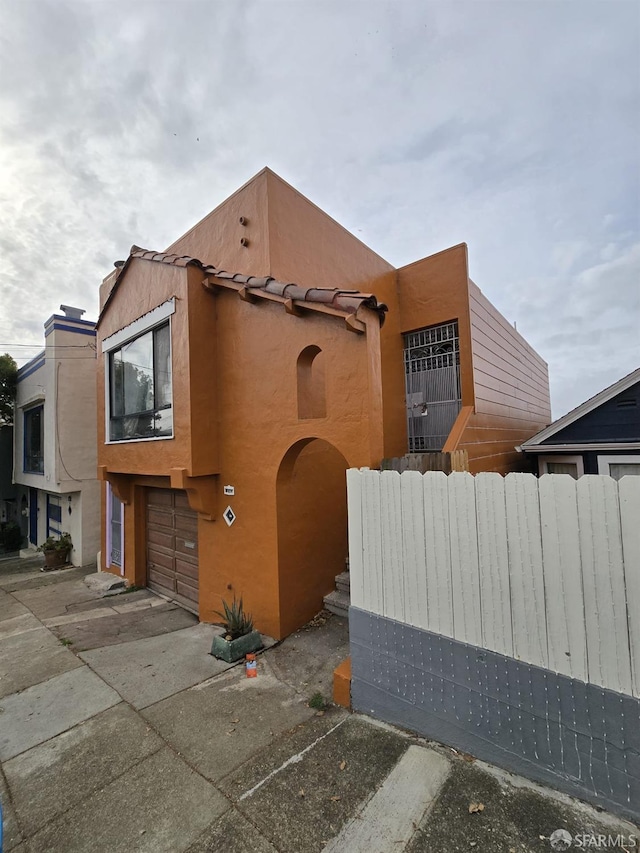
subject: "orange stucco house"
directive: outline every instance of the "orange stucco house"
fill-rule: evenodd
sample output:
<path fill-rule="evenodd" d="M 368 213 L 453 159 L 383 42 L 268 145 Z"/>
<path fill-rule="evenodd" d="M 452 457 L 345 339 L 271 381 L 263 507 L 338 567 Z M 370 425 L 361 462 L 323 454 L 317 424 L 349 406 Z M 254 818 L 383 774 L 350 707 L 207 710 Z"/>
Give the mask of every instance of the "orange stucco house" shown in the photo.
<path fill-rule="evenodd" d="M 124 574 L 131 583 L 150 586 L 193 609 L 203 621 L 216 621 L 222 600 L 242 595 L 260 630 L 281 639 L 316 613 L 347 556 L 345 468 L 380 465 L 381 458 L 422 451 L 467 449 L 471 471 L 509 471 L 519 464 L 515 447 L 550 421 L 547 366 L 469 279 L 465 244 L 396 270 L 267 168 L 161 254 L 136 248 L 101 285 L 98 348 L 99 475 L 104 484 L 102 569 Z"/>

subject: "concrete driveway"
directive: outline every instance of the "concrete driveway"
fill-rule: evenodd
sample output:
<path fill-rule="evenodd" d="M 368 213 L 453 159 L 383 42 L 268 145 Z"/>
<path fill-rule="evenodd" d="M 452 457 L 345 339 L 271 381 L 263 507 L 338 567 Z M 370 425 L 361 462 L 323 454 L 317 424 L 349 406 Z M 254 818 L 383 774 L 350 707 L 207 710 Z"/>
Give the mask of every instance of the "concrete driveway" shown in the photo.
<path fill-rule="evenodd" d="M 494 851 L 550 851 L 550 833 L 563 826 L 573 834 L 603 831 L 631 835 L 634 828 L 564 797 L 547 792 L 441 747 L 328 704 L 322 711 L 308 705 L 312 696 L 330 698 L 333 668 L 349 653 L 346 620 L 324 614 L 281 644 L 271 646 L 259 656 L 257 679 L 247 679 L 242 666 L 230 667 L 208 655 L 215 627 L 199 624 L 191 614 L 143 589 L 102 599 L 83 582 L 88 570 L 72 569 L 42 574 L 36 561 L 0 561 L 0 796 L 5 816 L 5 849 L 25 853 L 126 853 L 130 851 L 210 853 L 302 853 L 325 850 L 335 853 Z M 469 811 L 474 802 L 484 808 Z"/>

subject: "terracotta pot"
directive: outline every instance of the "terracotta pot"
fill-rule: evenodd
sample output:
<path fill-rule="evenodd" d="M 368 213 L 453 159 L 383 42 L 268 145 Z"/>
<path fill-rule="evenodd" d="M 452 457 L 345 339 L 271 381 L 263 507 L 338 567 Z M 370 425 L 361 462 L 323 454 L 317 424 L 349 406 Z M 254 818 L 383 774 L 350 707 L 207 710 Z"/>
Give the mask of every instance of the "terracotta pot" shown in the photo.
<path fill-rule="evenodd" d="M 67 564 L 69 556 L 69 551 L 52 550 L 43 552 L 44 556 L 44 570 L 51 570 L 60 568 Z"/>

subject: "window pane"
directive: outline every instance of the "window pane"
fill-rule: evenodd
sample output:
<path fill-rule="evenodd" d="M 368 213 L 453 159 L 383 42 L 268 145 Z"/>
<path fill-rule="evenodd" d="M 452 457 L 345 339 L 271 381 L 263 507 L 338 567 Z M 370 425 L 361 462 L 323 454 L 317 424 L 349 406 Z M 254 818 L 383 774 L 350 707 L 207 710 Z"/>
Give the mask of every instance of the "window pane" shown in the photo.
<path fill-rule="evenodd" d="M 150 332 L 122 347 L 122 359 L 124 363 L 124 415 L 153 410 L 153 334 Z"/>
<path fill-rule="evenodd" d="M 47 495 L 47 536 L 51 536 L 58 539 L 61 535 L 62 509 L 60 496 L 54 495 Z"/>
<path fill-rule="evenodd" d="M 168 408 L 155 413 L 155 435 L 160 436 L 170 436 L 173 431 L 173 422 L 172 409 Z"/>
<path fill-rule="evenodd" d="M 546 465 L 547 469 L 547 473 L 554 474 L 568 474 L 577 480 L 578 476 L 577 463 L 559 462 L 547 462 Z"/>
<path fill-rule="evenodd" d="M 25 412 L 24 419 L 24 470 L 28 472 L 37 473 L 44 473 L 43 444 L 43 407 L 39 406 Z"/>
<path fill-rule="evenodd" d="M 124 414 L 124 379 L 122 357 L 122 352 L 119 350 L 111 354 L 111 409 L 112 415 L 118 416 Z"/>
<path fill-rule="evenodd" d="M 640 475 L 640 462 L 637 463 L 609 464 L 609 470 L 610 476 L 616 480 L 620 480 L 623 476 L 634 475 Z"/>
<path fill-rule="evenodd" d="M 173 434 L 170 335 L 170 323 L 165 324 L 144 334 L 110 354 L 110 383 L 111 403 L 109 433 L 111 441 L 131 440 L 154 437 L 169 437 Z"/>
<path fill-rule="evenodd" d="M 128 416 L 124 417 L 121 422 L 122 426 L 122 438 L 127 439 L 150 437 L 154 435 L 154 416 L 153 411 L 145 414 Z"/>
<path fill-rule="evenodd" d="M 158 409 L 171 405 L 171 370 L 169 325 L 168 324 L 156 330 L 154 335 L 155 349 L 154 357 L 155 363 L 155 408 Z"/>

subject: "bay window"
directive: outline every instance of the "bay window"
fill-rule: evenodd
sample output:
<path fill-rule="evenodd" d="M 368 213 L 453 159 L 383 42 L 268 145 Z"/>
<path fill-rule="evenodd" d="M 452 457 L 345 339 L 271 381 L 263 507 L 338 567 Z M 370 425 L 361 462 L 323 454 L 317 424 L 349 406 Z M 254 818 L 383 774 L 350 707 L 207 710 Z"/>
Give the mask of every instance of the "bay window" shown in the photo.
<path fill-rule="evenodd" d="M 173 432 L 170 325 L 169 320 L 109 351 L 109 441 L 116 441 L 164 437 L 171 437 Z"/>

